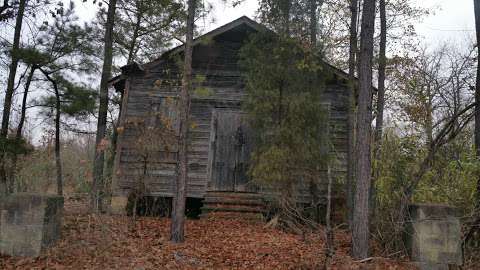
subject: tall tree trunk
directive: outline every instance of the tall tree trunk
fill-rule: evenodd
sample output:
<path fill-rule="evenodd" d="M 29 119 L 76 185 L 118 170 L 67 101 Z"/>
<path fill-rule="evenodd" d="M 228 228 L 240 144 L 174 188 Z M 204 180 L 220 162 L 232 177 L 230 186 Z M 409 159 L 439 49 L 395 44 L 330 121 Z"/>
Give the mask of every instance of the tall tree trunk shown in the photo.
<path fill-rule="evenodd" d="M 117 120 L 114 122 L 113 127 L 112 134 L 111 138 L 110 155 L 106 163 L 106 177 L 112 179 L 113 175 L 113 172 L 115 164 L 115 160 L 117 153 L 118 134 L 119 135 L 118 129 L 122 115 L 121 114 L 122 110 L 122 106 L 124 95 L 124 91 L 122 91 L 121 94 L 120 101 L 118 105 L 119 107 L 119 112 Z"/>
<path fill-rule="evenodd" d="M 378 79 L 378 93 L 376 108 L 377 114 L 376 118 L 375 135 L 375 143 L 377 152 L 379 151 L 381 144 L 383 129 L 384 116 L 385 94 L 386 63 L 386 50 L 387 34 L 386 13 L 385 0 L 379 0 L 380 20 L 380 33 L 379 56 Z M 378 153 L 375 154 L 378 155 Z"/>
<path fill-rule="evenodd" d="M 317 26 L 318 22 L 317 17 L 317 7 L 318 1 L 316 0 L 311 0 L 309 1 L 310 7 L 309 6 L 310 16 L 310 40 L 312 47 L 312 49 L 316 50 L 317 40 Z"/>
<path fill-rule="evenodd" d="M 376 119 L 374 142 L 374 157 L 377 162 L 380 158 L 382 140 L 384 123 L 385 90 L 386 68 L 386 52 L 387 34 L 386 11 L 385 0 L 379 0 L 380 22 L 380 33 L 379 56 L 378 79 L 378 86 L 376 110 L 377 114 Z M 375 182 L 379 176 L 379 169 L 375 167 L 374 176 L 371 183 L 370 196 L 370 211 L 374 217 L 376 196 Z"/>
<path fill-rule="evenodd" d="M 431 145 L 432 144 L 434 139 L 433 130 L 433 93 L 432 93 L 430 85 L 427 85 L 427 101 L 425 105 L 425 131 L 427 148 L 430 149 Z"/>
<path fill-rule="evenodd" d="M 475 137 L 475 145 L 476 155 L 479 160 L 480 158 L 480 4 L 478 0 L 474 0 L 474 12 L 475 16 L 476 36 L 478 56 L 477 57 L 477 72 L 476 79 L 475 100 L 476 104 L 475 109 L 475 131 L 474 129 Z M 480 175 L 477 181 L 477 207 L 480 207 Z"/>
<path fill-rule="evenodd" d="M 319 30 L 318 29 L 318 23 L 317 10 L 321 8 L 324 2 L 324 0 L 310 0 L 309 4 L 310 4 L 309 10 L 310 14 L 310 41 L 313 49 L 321 52 L 322 50 L 321 43 L 319 50 L 317 50 L 318 42 L 317 38 Z"/>
<path fill-rule="evenodd" d="M 348 221 L 351 229 L 353 218 L 354 198 L 355 176 L 354 169 L 355 171 L 355 111 L 356 103 L 355 98 L 356 90 L 355 83 L 356 85 L 355 77 L 357 46 L 357 30 L 358 8 L 358 0 L 351 0 L 350 3 L 351 16 L 350 21 L 350 37 L 349 60 L 349 68 L 350 90 L 348 94 L 347 135 L 348 148 L 347 155 L 347 167 L 346 192 L 346 196 L 348 215 Z"/>
<path fill-rule="evenodd" d="M 15 140 L 17 143 L 21 141 L 23 128 L 25 121 L 26 113 L 26 109 L 28 97 L 29 89 L 34 74 L 37 68 L 36 66 L 32 66 L 28 75 L 25 85 L 22 102 L 21 109 L 21 113 L 19 123 L 16 130 Z M 12 159 L 12 163 L 10 183 L 10 192 L 13 192 L 15 183 L 16 169 L 17 165 L 18 155 L 17 153 L 14 153 Z"/>
<path fill-rule="evenodd" d="M 115 162 L 118 138 L 118 130 L 117 130 L 121 116 L 122 106 L 124 95 L 122 90 L 119 105 L 119 113 L 118 118 L 114 121 L 111 138 L 110 139 L 110 153 L 109 157 L 106 162 L 105 177 L 107 179 L 112 179 Z M 133 63 L 136 57 L 136 53 L 137 41 L 141 24 L 141 18 L 143 14 L 143 7 L 138 6 L 142 4 L 141 1 L 135 1 L 137 9 L 136 17 L 136 21 L 134 27 L 132 38 L 128 48 L 127 65 Z"/>
<path fill-rule="evenodd" d="M 60 105 L 61 107 L 60 95 L 57 82 L 51 77 L 49 73 L 44 70 L 40 68 L 39 70 L 43 73 L 49 82 L 51 82 L 54 88 L 55 98 L 55 149 L 56 175 L 57 193 L 59 196 L 63 196 L 63 186 L 62 165 L 61 157 L 60 138 L 60 124 L 61 110 Z"/>
<path fill-rule="evenodd" d="M 182 87 L 180 95 L 180 131 L 178 145 L 178 156 L 177 175 L 176 188 L 173 200 L 173 208 L 171 228 L 171 242 L 178 243 L 184 242 L 185 202 L 186 204 L 186 190 L 188 174 L 188 160 L 187 156 L 188 148 L 188 132 L 190 108 L 190 93 L 192 86 L 192 65 L 193 43 L 193 37 L 195 13 L 197 2 L 196 0 L 188 0 L 188 7 L 186 35 L 184 70 L 182 81 Z"/>
<path fill-rule="evenodd" d="M 60 109 L 60 97 L 57 84 L 53 79 L 52 82 L 54 87 L 56 102 L 55 129 L 55 151 L 56 171 L 57 193 L 59 196 L 63 196 L 63 185 L 62 168 L 60 142 L 60 118 L 61 114 Z"/>
<path fill-rule="evenodd" d="M 286 37 L 290 37 L 291 33 L 290 18 L 292 0 L 280 0 L 282 1 L 281 3 L 282 5 L 280 6 L 281 10 L 282 13 L 283 11 L 283 30 L 282 28 L 283 33 Z"/>
<path fill-rule="evenodd" d="M 331 173 L 331 167 L 329 163 L 327 166 L 327 177 L 328 181 L 327 190 L 327 203 L 325 221 L 326 219 L 325 236 L 325 252 L 326 256 L 325 265 L 324 269 L 329 269 L 330 263 L 333 258 L 335 252 L 334 245 L 334 233 L 331 225 L 332 195 L 332 187 L 333 183 Z"/>
<path fill-rule="evenodd" d="M 96 136 L 95 155 L 93 167 L 93 182 L 91 204 L 92 210 L 97 212 L 102 210 L 103 191 L 104 179 L 103 171 L 104 171 L 105 150 L 104 143 L 106 133 L 108 104 L 108 81 L 111 77 L 112 63 L 113 30 L 114 24 L 116 5 L 117 0 L 110 0 L 108 9 L 106 25 L 105 25 L 104 48 L 104 59 L 100 86 L 99 99 L 99 106 L 97 128 Z"/>
<path fill-rule="evenodd" d="M 131 42 L 129 48 L 129 52 L 127 62 L 127 64 L 129 64 L 133 63 L 135 56 L 135 49 L 136 43 L 138 36 L 140 27 L 141 19 L 142 14 L 138 13 L 137 12 L 136 21 L 136 22 Z"/>
<path fill-rule="evenodd" d="M 106 179 L 113 177 L 113 172 L 117 146 L 118 136 L 118 132 L 117 128 L 120 120 L 122 108 L 123 99 L 124 95 L 122 91 L 119 106 L 119 114 L 116 122 L 113 128 L 111 138 L 110 155 L 106 163 Z M 137 12 L 136 18 L 136 22 L 131 42 L 129 48 L 128 53 L 127 64 L 131 64 L 134 62 L 136 54 L 135 52 L 141 20 L 141 14 Z"/>
<path fill-rule="evenodd" d="M 121 116 L 122 106 L 124 94 L 122 90 L 119 105 L 118 103 L 119 108 L 119 112 L 118 117 L 113 126 L 111 138 L 110 155 L 106 163 L 106 178 L 113 178 L 113 172 L 116 154 L 118 138 L 118 130 L 117 130 Z M 128 52 L 127 65 L 133 63 L 135 59 L 136 53 L 135 55 L 136 42 L 137 42 L 141 19 L 139 14 L 137 14 L 137 20 L 135 26 L 134 31 Z"/>
<path fill-rule="evenodd" d="M 0 159 L 0 196 L 7 194 L 8 190 L 7 183 L 7 178 L 5 170 L 5 149 L 9 126 L 9 122 L 12 103 L 16 74 L 19 60 L 17 54 L 20 44 L 21 31 L 26 4 L 27 0 L 20 0 L 16 20 L 14 34 L 13 44 L 11 52 L 11 62 L 9 70 L 9 74 L 7 83 L 7 87 L 4 100 L 4 105 L 2 119 L 2 123 L 0 131 L 0 142 L 1 146 Z"/>
<path fill-rule="evenodd" d="M 364 0 L 363 7 L 359 61 L 359 90 L 358 101 L 356 153 L 356 184 L 354 205 L 352 239 L 353 245 L 352 254 L 354 258 L 362 259 L 368 257 L 369 223 L 369 192 L 371 180 L 371 154 L 370 150 L 372 110 L 372 67 L 374 26 L 375 18 L 375 0 Z"/>

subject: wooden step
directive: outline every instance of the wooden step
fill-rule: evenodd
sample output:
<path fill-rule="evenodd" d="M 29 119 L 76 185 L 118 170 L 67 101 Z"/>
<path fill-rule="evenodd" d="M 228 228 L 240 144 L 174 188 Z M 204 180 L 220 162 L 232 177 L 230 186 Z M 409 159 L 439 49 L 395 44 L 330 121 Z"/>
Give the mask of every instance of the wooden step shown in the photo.
<path fill-rule="evenodd" d="M 227 197 L 205 197 L 204 201 L 202 202 L 205 204 L 215 204 L 220 203 L 224 204 L 249 205 L 259 206 L 264 204 L 262 200 L 258 199 L 243 199 Z"/>
<path fill-rule="evenodd" d="M 205 195 L 204 204 L 202 208 L 202 215 L 213 212 L 221 212 L 226 213 L 230 212 L 243 213 L 262 213 L 265 211 L 263 197 L 262 195 L 257 193 L 241 192 L 207 192 Z"/>
<path fill-rule="evenodd" d="M 254 207 L 242 206 L 222 205 L 216 205 L 212 206 L 209 205 L 202 207 L 202 213 L 215 212 L 232 212 L 253 213 L 264 213 L 265 211 L 263 207 Z"/>
<path fill-rule="evenodd" d="M 262 194 L 247 192 L 210 192 L 212 191 L 205 193 L 205 198 L 213 197 L 222 198 L 226 197 L 230 198 L 249 199 L 263 199 L 263 195 Z"/>

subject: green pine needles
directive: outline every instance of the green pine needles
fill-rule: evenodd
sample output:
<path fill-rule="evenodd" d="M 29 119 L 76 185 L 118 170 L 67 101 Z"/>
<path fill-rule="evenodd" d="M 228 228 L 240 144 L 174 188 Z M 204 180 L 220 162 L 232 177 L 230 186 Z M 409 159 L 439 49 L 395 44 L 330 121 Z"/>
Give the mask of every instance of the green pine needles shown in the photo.
<path fill-rule="evenodd" d="M 252 156 L 250 171 L 252 179 L 261 186 L 269 186 L 293 196 L 296 185 L 302 183 L 318 183 L 324 177 L 331 150 L 328 141 L 328 108 L 323 95 L 328 75 L 319 57 L 308 49 L 303 48 L 295 40 L 278 36 L 272 33 L 261 33 L 253 36 L 250 42 L 243 47 L 241 53 L 241 66 L 244 70 L 246 75 L 246 90 L 248 94 L 245 103 L 245 110 L 249 113 L 250 122 L 255 134 L 255 150 Z"/>

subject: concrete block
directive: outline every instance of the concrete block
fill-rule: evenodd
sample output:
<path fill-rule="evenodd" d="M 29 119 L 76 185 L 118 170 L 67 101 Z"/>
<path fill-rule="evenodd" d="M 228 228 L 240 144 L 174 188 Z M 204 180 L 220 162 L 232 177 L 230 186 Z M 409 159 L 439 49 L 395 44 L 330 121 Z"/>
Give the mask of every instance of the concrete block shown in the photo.
<path fill-rule="evenodd" d="M 429 263 L 425 262 L 415 262 L 414 264 L 418 269 L 423 270 L 450 270 L 449 266 L 446 264 Z"/>
<path fill-rule="evenodd" d="M 126 215 L 126 210 L 128 202 L 128 197 L 126 196 L 113 196 L 111 200 L 110 208 L 110 212 L 113 214 Z"/>
<path fill-rule="evenodd" d="M 34 257 L 39 256 L 44 249 L 53 245 L 61 236 L 61 231 L 63 211 L 63 197 L 54 195 L 43 195 L 23 193 L 19 193 L 5 197 L 0 200 L 0 253 L 13 256 L 23 256 Z"/>
<path fill-rule="evenodd" d="M 461 226 L 460 221 L 456 215 L 456 209 L 445 205 L 421 204 L 414 204 L 409 207 L 410 220 L 407 224 L 407 229 L 405 234 L 408 252 L 412 261 L 417 263 L 421 270 L 448 269 L 448 265 L 461 265 L 463 261 L 462 257 L 461 240 Z"/>

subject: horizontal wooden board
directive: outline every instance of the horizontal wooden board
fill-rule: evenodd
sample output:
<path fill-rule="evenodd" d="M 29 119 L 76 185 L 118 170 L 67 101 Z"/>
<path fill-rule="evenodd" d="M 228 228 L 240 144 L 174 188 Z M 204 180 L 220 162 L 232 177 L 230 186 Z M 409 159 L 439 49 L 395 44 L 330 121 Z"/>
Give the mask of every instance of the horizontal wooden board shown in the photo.
<path fill-rule="evenodd" d="M 190 117 L 192 126 L 189 135 L 188 155 L 189 165 L 189 177 L 187 189 L 187 196 L 201 198 L 207 190 L 210 179 L 208 175 L 209 165 L 209 156 L 211 140 L 212 116 L 214 110 L 220 108 L 235 111 L 241 110 L 242 102 L 246 98 L 245 87 L 245 79 L 238 65 L 239 58 L 238 54 L 242 42 L 217 41 L 211 44 L 195 47 L 193 63 L 193 85 L 191 113 Z M 172 196 L 176 177 L 177 149 L 176 142 L 166 146 L 169 151 L 154 151 L 150 154 L 145 177 L 142 156 L 135 149 L 134 144 L 142 131 L 134 126 L 124 125 L 124 129 L 120 136 L 119 166 L 116 171 L 121 173 L 117 181 L 118 188 L 126 192 L 141 181 L 145 181 L 149 193 L 155 195 Z M 165 100 L 177 100 L 181 87 L 182 72 L 176 63 L 174 58 L 165 58 L 148 67 L 143 75 L 133 75 L 130 79 L 130 87 L 128 93 L 128 104 L 122 113 L 128 121 L 147 119 L 152 112 L 165 114 Z M 347 102 L 349 87 L 343 84 L 330 84 L 322 87 L 322 94 L 325 100 L 325 104 L 329 104 L 330 139 L 334 146 L 336 162 L 332 169 L 334 178 L 343 179 L 346 169 L 347 123 Z M 298 191 L 302 198 L 308 198 L 308 192 L 305 183 L 299 183 Z"/>

